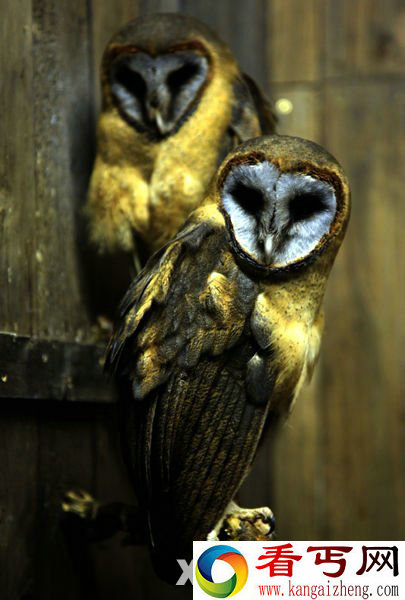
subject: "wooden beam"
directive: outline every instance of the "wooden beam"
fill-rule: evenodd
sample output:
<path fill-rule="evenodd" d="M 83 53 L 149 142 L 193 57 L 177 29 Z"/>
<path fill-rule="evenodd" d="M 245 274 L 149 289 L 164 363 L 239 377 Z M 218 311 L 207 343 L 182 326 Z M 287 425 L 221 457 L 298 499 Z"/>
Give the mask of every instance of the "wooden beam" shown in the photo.
<path fill-rule="evenodd" d="M 50 400 L 80 402 L 111 403 L 115 401 L 116 396 L 112 379 L 103 373 L 104 346 L 88 345 L 72 342 L 63 342 L 32 338 L 5 333 L 0 333 L 0 398 L 15 399 Z"/>

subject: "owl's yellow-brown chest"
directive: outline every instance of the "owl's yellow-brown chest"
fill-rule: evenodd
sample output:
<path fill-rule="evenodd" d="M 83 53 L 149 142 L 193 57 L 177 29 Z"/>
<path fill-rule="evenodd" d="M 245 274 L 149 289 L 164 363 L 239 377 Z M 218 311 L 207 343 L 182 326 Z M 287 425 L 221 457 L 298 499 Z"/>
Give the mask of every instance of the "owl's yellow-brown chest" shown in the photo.
<path fill-rule="evenodd" d="M 267 347 L 272 349 L 270 361 L 271 367 L 277 375 L 271 401 L 273 410 L 281 414 L 286 414 L 291 410 L 304 382 L 310 379 L 314 367 L 318 358 L 323 327 L 323 314 L 321 303 L 323 292 L 323 286 L 321 281 L 315 282 L 310 294 L 306 288 L 306 282 L 298 282 L 284 286 L 279 284 L 268 285 L 263 293 L 259 294 L 252 314 L 251 321 L 252 330 L 261 338 L 262 344 L 266 342 Z"/>

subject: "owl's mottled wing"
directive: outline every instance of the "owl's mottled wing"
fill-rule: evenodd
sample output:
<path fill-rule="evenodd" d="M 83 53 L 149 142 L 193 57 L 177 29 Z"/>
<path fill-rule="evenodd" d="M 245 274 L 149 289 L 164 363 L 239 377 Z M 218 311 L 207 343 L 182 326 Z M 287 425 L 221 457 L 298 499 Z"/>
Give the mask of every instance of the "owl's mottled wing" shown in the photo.
<path fill-rule="evenodd" d="M 194 319 L 200 306 L 195 304 L 197 294 L 203 293 L 211 267 L 217 258 L 222 239 L 216 232 L 214 227 L 205 223 L 197 224 L 187 223 L 178 236 L 153 256 L 129 289 L 120 307 L 120 316 L 115 333 L 109 344 L 106 366 L 132 381 L 132 392 L 135 400 L 144 399 L 149 393 L 167 380 L 170 368 L 183 360 L 186 366 L 192 366 L 195 361 L 191 357 L 194 348 L 200 353 L 201 334 L 209 329 L 214 333 L 208 312 L 199 319 L 198 324 Z M 198 260 L 198 252 L 203 244 L 206 255 L 203 261 Z M 216 344 L 212 335 L 207 338 L 205 343 Z"/>
<path fill-rule="evenodd" d="M 273 110 L 270 102 L 263 92 L 260 86 L 248 75 L 244 72 L 243 78 L 248 88 L 258 115 L 261 131 L 261 135 L 267 135 L 275 132 L 277 123 L 277 118 Z"/>
<path fill-rule="evenodd" d="M 127 461 L 133 474 L 138 495 L 149 511 L 152 544 L 160 551 L 175 535 L 178 548 L 189 547 L 192 539 L 203 539 L 214 526 L 238 488 L 253 459 L 267 412 L 266 404 L 259 405 L 247 393 L 245 383 L 247 364 L 257 349 L 250 334 L 248 320 L 257 291 L 254 283 L 239 270 L 229 252 L 225 251 L 226 240 L 223 229 L 203 224 L 187 227 L 154 261 L 137 280 L 125 299 L 120 326 L 110 345 L 108 361 L 131 386 L 124 395 L 124 442 Z"/>
<path fill-rule="evenodd" d="M 252 138 L 265 134 L 274 133 L 277 123 L 277 119 L 272 109 L 271 104 L 262 91 L 252 78 L 244 74 L 234 82 L 234 101 L 231 121 L 230 126 L 230 131 L 234 138 L 234 145 L 237 145 L 246 140 Z"/>

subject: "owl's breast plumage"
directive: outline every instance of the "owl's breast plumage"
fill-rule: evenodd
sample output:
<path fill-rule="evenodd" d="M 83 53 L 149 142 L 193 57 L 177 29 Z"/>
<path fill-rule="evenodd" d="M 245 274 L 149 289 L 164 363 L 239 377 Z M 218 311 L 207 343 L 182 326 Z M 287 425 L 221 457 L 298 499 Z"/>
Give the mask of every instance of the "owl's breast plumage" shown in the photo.
<path fill-rule="evenodd" d="M 261 380 L 265 374 L 274 381 L 270 401 L 270 411 L 282 416 L 290 411 L 303 384 L 311 375 L 318 356 L 323 323 L 323 315 L 318 305 L 314 305 L 304 294 L 299 298 L 295 298 L 291 291 L 291 286 L 270 285 L 257 297 L 250 321 L 250 326 L 254 337 L 260 349 L 257 354 L 256 365 L 259 357 L 263 363 L 257 371 L 257 377 Z"/>

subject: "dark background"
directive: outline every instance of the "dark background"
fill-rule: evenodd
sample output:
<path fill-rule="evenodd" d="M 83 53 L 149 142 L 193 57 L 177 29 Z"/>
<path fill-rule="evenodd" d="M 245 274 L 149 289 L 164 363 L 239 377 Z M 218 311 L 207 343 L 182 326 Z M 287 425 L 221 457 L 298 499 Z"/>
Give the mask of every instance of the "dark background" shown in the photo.
<path fill-rule="evenodd" d="M 132 501 L 133 496 L 119 454 L 113 404 L 91 387 L 81 391 L 70 378 L 88 359 L 93 320 L 86 301 L 86 283 L 82 268 L 83 224 L 81 212 L 94 153 L 95 127 L 99 102 L 98 69 L 103 48 L 114 30 L 136 15 L 157 11 L 177 11 L 192 14 L 210 24 L 235 52 L 244 69 L 257 79 L 277 102 L 280 132 L 303 136 L 324 144 L 346 168 L 352 186 L 353 210 L 348 234 L 331 276 L 326 299 L 326 325 L 320 361 L 312 385 L 302 393 L 292 416 L 280 434 L 264 446 L 241 496 L 246 505 L 269 504 L 277 514 L 279 539 L 372 540 L 404 539 L 404 416 L 400 395 L 404 330 L 399 311 L 404 292 L 400 259 L 403 219 L 404 111 L 405 6 L 401 0 L 259 0 L 143 1 L 111 0 L 1 0 L 0 89 L 0 330 L 21 335 L 21 350 L 11 357 L 8 336 L 0 336 L 0 597 L 5 600 L 72 599 L 80 597 L 80 582 L 58 526 L 60 496 L 70 486 L 80 486 L 104 500 Z M 144 549 L 122 548 L 120 538 L 94 545 L 89 551 L 94 574 L 94 599 L 189 597 L 187 590 L 169 588 L 155 579 Z M 52 386 L 43 371 L 48 360 L 55 361 Z M 59 351 L 45 351 L 47 340 L 57 340 Z M 76 350 L 84 359 L 71 359 Z M 45 342 L 38 350 L 37 338 Z"/>

